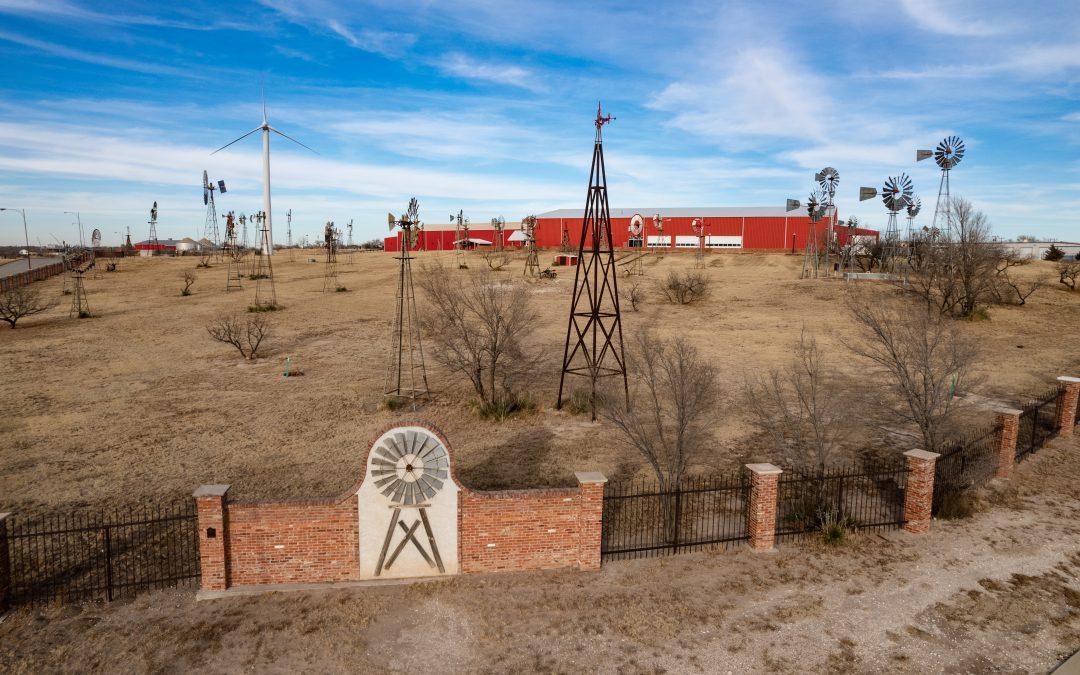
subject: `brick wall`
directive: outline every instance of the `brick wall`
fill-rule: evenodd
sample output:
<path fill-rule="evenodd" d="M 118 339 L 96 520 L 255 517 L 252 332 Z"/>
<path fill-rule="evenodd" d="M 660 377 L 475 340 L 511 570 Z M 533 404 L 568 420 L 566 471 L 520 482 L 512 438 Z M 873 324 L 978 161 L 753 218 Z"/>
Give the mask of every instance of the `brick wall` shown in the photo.
<path fill-rule="evenodd" d="M 292 501 L 284 502 L 236 502 L 228 504 L 228 536 L 227 551 L 231 585 L 333 582 L 358 579 L 358 517 L 355 497 L 343 500 Z"/>
<path fill-rule="evenodd" d="M 581 491 L 577 488 L 562 489 L 479 492 L 464 490 L 460 493 L 459 512 L 459 533 L 461 572 L 488 572 L 533 569 L 548 569 L 577 566 L 579 555 L 579 517 L 581 505 Z"/>
<path fill-rule="evenodd" d="M 998 431 L 995 437 L 997 462 L 995 472 L 995 477 L 1003 478 L 1009 476 L 1015 461 L 1017 444 L 1019 432 L 1020 418 L 1022 411 L 1017 409 L 1002 409 L 997 412 Z"/>

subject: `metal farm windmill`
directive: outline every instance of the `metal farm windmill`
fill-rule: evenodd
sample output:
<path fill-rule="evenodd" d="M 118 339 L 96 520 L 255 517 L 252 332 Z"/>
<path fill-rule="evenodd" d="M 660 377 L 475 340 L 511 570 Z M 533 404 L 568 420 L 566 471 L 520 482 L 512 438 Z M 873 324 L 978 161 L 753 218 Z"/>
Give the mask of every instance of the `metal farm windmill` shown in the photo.
<path fill-rule="evenodd" d="M 525 245 L 527 253 L 524 275 L 531 278 L 538 278 L 540 274 L 536 241 L 537 218 L 533 215 L 528 215 L 522 221 L 522 229 L 525 239 Z"/>
<path fill-rule="evenodd" d="M 907 208 L 913 196 L 913 190 L 912 181 L 904 172 L 896 176 L 892 176 L 887 178 L 881 191 L 881 197 L 889 213 L 882 250 L 880 268 L 882 272 L 891 273 L 895 271 L 897 261 L 900 257 L 900 239 L 897 222 L 897 214 Z"/>
<path fill-rule="evenodd" d="M 237 219 L 233 211 L 229 211 L 225 217 L 226 222 L 225 238 L 222 247 L 224 254 L 229 256 L 227 276 L 227 283 L 226 290 L 242 289 L 242 259 L 244 252 L 238 242 L 237 235 Z M 244 220 L 244 215 L 239 217 Z"/>
<path fill-rule="evenodd" d="M 808 229 L 804 249 L 804 259 L 800 278 L 818 278 L 822 262 L 821 255 L 820 237 L 817 229 L 817 225 L 826 213 L 826 194 L 820 189 L 812 190 L 805 205 L 810 222 Z M 788 200 L 789 203 L 795 200 Z"/>
<path fill-rule="evenodd" d="M 598 103 L 595 125 L 594 147 L 587 196 L 578 249 L 578 255 L 556 407 L 561 409 L 567 375 L 586 377 L 589 383 L 589 396 L 592 419 L 596 420 L 596 401 L 599 377 L 621 377 L 627 405 L 629 397 L 616 270 L 610 223 L 610 213 L 601 128 L 615 118 L 610 115 L 604 116 Z"/>
<path fill-rule="evenodd" d="M 205 169 L 202 176 L 203 198 L 204 205 L 207 209 L 206 218 L 202 238 L 209 241 L 220 251 L 220 243 L 215 200 L 214 195 L 214 190 L 220 190 L 221 194 L 225 194 L 227 192 L 224 180 L 220 180 L 215 183 L 209 180 L 207 171 Z"/>
<path fill-rule="evenodd" d="M 921 198 L 915 194 L 906 206 L 907 228 L 904 240 L 908 242 L 909 248 L 912 244 L 914 235 L 914 228 L 913 224 L 915 217 L 921 212 Z"/>
<path fill-rule="evenodd" d="M 150 215 L 150 219 L 148 223 L 150 227 L 149 230 L 148 243 L 150 247 L 150 255 L 157 255 L 159 246 L 157 231 L 158 207 L 157 202 L 154 200 Z"/>
<path fill-rule="evenodd" d="M 459 210 L 457 216 L 451 215 L 451 223 L 455 224 L 455 236 L 454 245 L 456 252 L 456 257 L 459 269 L 469 269 L 466 262 L 465 251 L 470 244 L 469 219 L 463 215 L 463 211 Z"/>
<path fill-rule="evenodd" d="M 701 268 L 705 268 L 705 247 L 706 235 L 705 231 L 707 226 L 701 218 L 694 218 L 691 222 L 691 228 L 698 240 L 698 247 L 696 255 L 696 267 Z"/>
<path fill-rule="evenodd" d="M 961 161 L 965 154 L 965 145 L 962 139 L 954 134 L 942 140 L 933 151 L 927 150 L 916 150 L 916 162 L 932 157 L 941 169 L 941 178 L 939 186 L 939 191 L 932 223 L 932 227 L 938 231 L 944 230 L 949 221 L 950 179 L 950 171 Z"/>
<path fill-rule="evenodd" d="M 411 266 L 412 257 L 409 251 L 409 244 L 414 238 L 415 229 L 419 224 L 417 199 L 411 198 L 407 212 L 396 218 L 392 213 L 388 214 L 388 223 L 390 232 L 399 227 L 402 244 L 396 258 L 399 262 L 399 275 L 393 324 L 392 345 L 385 394 L 400 399 L 409 399 L 414 410 L 417 399 L 427 396 L 429 392 L 421 340 L 421 327 L 416 302 Z"/>
<path fill-rule="evenodd" d="M 263 207 L 262 211 L 265 215 L 265 223 L 266 229 L 270 234 L 261 254 L 269 256 L 273 254 L 272 235 L 272 217 L 270 171 L 270 136 L 272 132 L 316 154 L 314 150 L 297 140 L 270 126 L 268 122 L 266 107 L 264 100 L 263 107 L 262 123 L 257 127 L 214 151 L 211 155 L 221 151 L 257 132 L 262 131 L 263 197 Z"/>
<path fill-rule="evenodd" d="M 336 292 L 344 287 L 340 284 L 337 273 L 337 252 L 339 245 L 339 233 L 333 221 L 327 221 L 324 226 L 324 241 L 325 259 L 324 278 L 322 288 L 323 292 Z"/>
<path fill-rule="evenodd" d="M 824 197 L 823 208 L 828 219 L 827 234 L 825 238 L 824 267 L 825 276 L 831 276 L 833 270 L 831 256 L 835 243 L 836 210 L 834 206 L 834 199 L 839 185 L 840 177 L 838 171 L 830 166 L 823 169 L 814 176 Z"/>
<path fill-rule="evenodd" d="M 491 219 L 491 224 L 494 231 L 494 248 L 497 253 L 503 251 L 503 234 L 505 227 L 505 218 L 499 215 L 499 217 Z"/>

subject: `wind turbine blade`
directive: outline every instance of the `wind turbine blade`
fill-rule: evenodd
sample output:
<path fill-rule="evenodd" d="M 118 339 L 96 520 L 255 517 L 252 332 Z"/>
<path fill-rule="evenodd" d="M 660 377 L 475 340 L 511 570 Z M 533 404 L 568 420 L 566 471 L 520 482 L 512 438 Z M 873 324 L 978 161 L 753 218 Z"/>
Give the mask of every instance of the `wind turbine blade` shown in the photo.
<path fill-rule="evenodd" d="M 215 154 L 220 151 L 234 144 L 256 132 L 261 130 L 263 128 L 260 126 L 245 134 L 231 142 L 225 145 L 211 153 L 211 155 Z"/>
<path fill-rule="evenodd" d="M 319 153 L 308 146 L 297 140 L 272 127 L 269 127 L 271 131 L 278 134 L 285 138 L 318 155 Z"/>

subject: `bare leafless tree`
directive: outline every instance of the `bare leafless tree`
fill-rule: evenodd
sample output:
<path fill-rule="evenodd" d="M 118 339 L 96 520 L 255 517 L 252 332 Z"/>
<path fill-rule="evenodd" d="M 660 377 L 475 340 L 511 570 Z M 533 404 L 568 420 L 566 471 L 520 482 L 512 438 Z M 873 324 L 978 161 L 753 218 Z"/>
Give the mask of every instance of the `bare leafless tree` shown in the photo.
<path fill-rule="evenodd" d="M 1059 283 L 1063 284 L 1070 290 L 1076 290 L 1078 279 L 1080 279 L 1080 261 L 1062 261 L 1057 264 L 1056 269 L 1059 275 Z"/>
<path fill-rule="evenodd" d="M 625 282 L 620 290 L 623 296 L 624 304 L 629 306 L 631 310 L 636 312 L 645 299 L 645 292 L 640 281 L 634 280 Z"/>
<path fill-rule="evenodd" d="M 598 407 L 600 416 L 609 421 L 619 430 L 625 442 L 640 453 L 650 465 L 662 490 L 672 487 L 683 477 L 690 461 L 707 448 L 711 437 L 710 425 L 717 419 L 720 388 L 716 368 L 699 354 L 695 347 L 681 337 L 663 341 L 645 330 L 631 336 L 627 362 L 631 385 L 630 402 L 626 401 L 621 391 L 612 395 L 602 396 Z"/>
<path fill-rule="evenodd" d="M 828 374 L 834 371 L 819 348 L 815 339 L 802 331 L 793 362 L 784 369 L 774 369 L 766 376 L 748 377 L 744 386 L 744 394 L 757 426 L 770 443 L 769 449 L 788 464 L 802 471 L 823 471 L 838 452 L 855 427 L 851 413 L 851 402 L 844 389 L 831 382 Z"/>
<path fill-rule="evenodd" d="M 497 252 L 484 252 L 483 257 L 489 268 L 493 271 L 502 271 L 512 260 L 512 256 L 508 253 L 499 251 Z"/>
<path fill-rule="evenodd" d="M 234 346 L 246 360 L 251 360 L 257 358 L 258 351 L 262 343 L 271 334 L 271 324 L 265 315 L 257 314 L 242 318 L 236 315 L 219 317 L 207 326 L 208 333 L 214 340 Z"/>
<path fill-rule="evenodd" d="M 861 333 L 860 339 L 845 341 L 849 349 L 869 363 L 890 387 L 893 396 L 871 397 L 891 415 L 913 425 L 922 437 L 923 449 L 936 452 L 950 429 L 958 403 L 954 395 L 959 389 L 975 384 L 972 371 L 978 355 L 975 345 L 960 334 L 957 324 L 943 319 L 941 315 L 923 305 L 907 303 L 897 299 L 872 298 L 854 293 L 847 301 L 850 314 Z"/>
<path fill-rule="evenodd" d="M 467 377 L 482 406 L 505 406 L 524 399 L 526 387 L 539 361 L 537 353 L 525 344 L 534 330 L 534 314 L 527 287 L 522 284 L 500 279 L 486 271 L 464 277 L 458 274 L 450 275 L 442 264 L 424 266 L 421 284 L 431 308 L 424 315 L 425 326 L 429 334 L 435 360 L 454 372 Z"/>
<path fill-rule="evenodd" d="M 661 286 L 662 291 L 670 303 L 686 305 L 691 304 L 705 297 L 709 289 L 709 278 L 704 272 L 698 271 L 679 272 L 673 271 L 668 274 L 666 279 Z"/>
<path fill-rule="evenodd" d="M 195 274 L 191 271 L 184 271 L 183 278 L 184 286 L 181 292 L 182 297 L 191 295 L 191 291 L 190 289 L 196 280 Z"/>
<path fill-rule="evenodd" d="M 10 328 L 14 329 L 18 320 L 24 317 L 44 312 L 56 305 L 56 301 L 43 299 L 40 289 L 30 284 L 15 285 L 0 293 L 0 319 L 9 323 Z"/>
<path fill-rule="evenodd" d="M 911 258 L 912 272 L 907 278 L 905 288 L 916 293 L 928 307 L 933 307 L 941 314 L 958 317 L 970 317 L 979 309 L 1008 297 L 999 286 L 1003 280 L 1002 269 L 1007 271 L 1009 255 L 1001 245 L 992 238 L 989 220 L 967 200 L 958 197 L 948 200 L 946 226 L 943 231 L 928 231 L 916 241 L 914 254 Z"/>

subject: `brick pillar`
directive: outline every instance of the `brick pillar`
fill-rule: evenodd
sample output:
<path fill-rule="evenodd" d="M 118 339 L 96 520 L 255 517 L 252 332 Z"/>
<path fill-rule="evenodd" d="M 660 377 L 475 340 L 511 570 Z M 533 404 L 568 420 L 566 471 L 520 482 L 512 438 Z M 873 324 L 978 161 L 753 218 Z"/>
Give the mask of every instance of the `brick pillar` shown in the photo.
<path fill-rule="evenodd" d="M 907 472 L 904 496 L 904 530 L 916 534 L 922 534 L 929 530 L 932 517 L 932 505 L 934 486 L 936 460 L 940 454 L 917 449 L 905 452 Z"/>
<path fill-rule="evenodd" d="M 1080 402 L 1080 378 L 1065 376 L 1061 376 L 1056 379 L 1064 385 L 1064 392 L 1057 422 L 1057 427 L 1062 435 L 1068 435 L 1074 433 L 1077 407 Z"/>
<path fill-rule="evenodd" d="M 11 514 L 7 512 L 0 513 L 0 613 L 6 612 L 11 607 L 11 570 L 7 535 L 8 519 Z"/>
<path fill-rule="evenodd" d="M 757 551 L 767 551 L 774 549 L 777 514 L 777 504 L 779 476 L 783 472 L 780 468 L 767 463 L 745 465 L 750 473 L 750 487 L 747 529 L 751 549 Z"/>
<path fill-rule="evenodd" d="M 222 591 L 229 587 L 229 574 L 226 547 L 228 519 L 225 497 L 230 485 L 202 485 L 193 494 L 196 503 L 199 533 L 199 555 L 201 578 L 201 591 Z"/>
<path fill-rule="evenodd" d="M 1007 477 L 1011 473 L 1015 460 L 1019 429 L 1021 410 L 1013 409 L 999 409 L 997 415 L 998 431 L 995 438 L 996 448 L 996 464 L 995 477 Z"/>
<path fill-rule="evenodd" d="M 579 532 L 578 568 L 584 570 L 599 570 L 601 565 L 601 548 L 604 486 L 608 480 L 600 472 L 576 472 L 575 475 L 579 485 L 580 492 L 578 524 Z"/>

